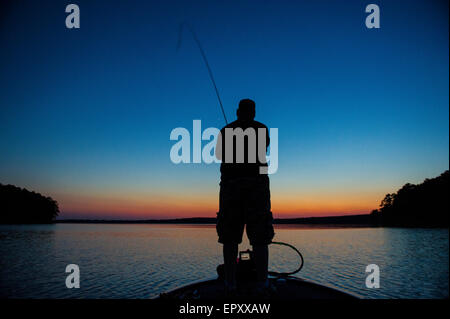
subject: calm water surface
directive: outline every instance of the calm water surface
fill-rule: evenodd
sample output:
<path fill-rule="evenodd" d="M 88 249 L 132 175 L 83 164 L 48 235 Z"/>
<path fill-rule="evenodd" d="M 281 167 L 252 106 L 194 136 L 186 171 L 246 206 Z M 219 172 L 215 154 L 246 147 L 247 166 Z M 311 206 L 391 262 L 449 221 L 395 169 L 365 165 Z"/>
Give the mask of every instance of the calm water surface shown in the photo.
<path fill-rule="evenodd" d="M 222 262 L 221 247 L 218 243 L 214 226 L 205 225 L 56 224 L 56 225 L 0 226 L 0 297 L 7 298 L 149 298 L 167 290 L 195 281 L 216 277 L 215 267 Z M 275 240 L 289 242 L 300 249 L 305 259 L 305 266 L 298 276 L 320 283 L 334 286 L 340 289 L 357 294 L 364 298 L 449 298 L 449 233 L 447 229 L 350 228 L 344 229 L 310 229 L 291 227 L 277 228 Z M 286 271 L 297 268 L 296 253 L 285 247 L 270 246 L 270 269 L 280 271 Z M 365 288 L 365 267 L 369 264 L 377 264 L 381 271 L 381 286 L 378 290 Z M 76 264 L 80 266 L 81 288 L 68 290 L 65 285 L 65 267 L 69 264 Z M 248 241 L 244 239 L 241 249 L 249 247 Z"/>

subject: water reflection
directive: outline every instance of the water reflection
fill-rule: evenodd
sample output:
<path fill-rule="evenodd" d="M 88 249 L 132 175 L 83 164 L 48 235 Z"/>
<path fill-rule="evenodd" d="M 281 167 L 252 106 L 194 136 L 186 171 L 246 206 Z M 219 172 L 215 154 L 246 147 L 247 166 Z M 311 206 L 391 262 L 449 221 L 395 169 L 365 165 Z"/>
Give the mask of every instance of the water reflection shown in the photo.
<path fill-rule="evenodd" d="M 0 226 L 0 296 L 19 298 L 149 298 L 169 289 L 194 281 L 214 277 L 216 266 L 222 262 L 221 251 L 213 225 L 159 225 L 97 224 L 59 224 L 55 225 Z M 349 228 L 345 229 L 311 229 L 289 227 L 277 228 L 275 240 L 289 242 L 300 249 L 305 259 L 305 265 L 299 276 L 356 293 L 366 298 L 448 298 L 448 229 Z M 286 247 L 270 246 L 270 268 L 279 271 L 288 271 L 296 268 L 298 262 L 296 254 Z M 365 287 L 365 267 L 373 262 L 381 268 L 381 289 L 369 289 Z M 65 266 L 71 263 L 80 265 L 81 289 L 66 289 L 65 284 Z M 248 241 L 244 239 L 241 249 L 249 247 Z"/>

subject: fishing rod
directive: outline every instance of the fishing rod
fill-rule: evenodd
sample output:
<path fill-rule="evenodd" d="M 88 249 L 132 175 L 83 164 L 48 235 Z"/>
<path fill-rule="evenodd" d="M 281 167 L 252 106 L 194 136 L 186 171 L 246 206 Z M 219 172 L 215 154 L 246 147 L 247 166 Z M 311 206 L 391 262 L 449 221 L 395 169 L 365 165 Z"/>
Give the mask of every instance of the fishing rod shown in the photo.
<path fill-rule="evenodd" d="M 215 90 L 223 116 L 227 125 L 228 125 L 228 121 L 227 120 L 222 102 L 220 97 L 216 83 L 210 66 L 205 53 L 201 44 L 195 32 L 192 27 L 185 22 L 184 22 L 180 24 L 179 35 L 177 46 L 177 51 L 179 50 L 181 46 L 182 36 L 183 27 L 185 26 L 190 32 L 192 35 L 198 47 L 208 71 L 211 80 Z"/>

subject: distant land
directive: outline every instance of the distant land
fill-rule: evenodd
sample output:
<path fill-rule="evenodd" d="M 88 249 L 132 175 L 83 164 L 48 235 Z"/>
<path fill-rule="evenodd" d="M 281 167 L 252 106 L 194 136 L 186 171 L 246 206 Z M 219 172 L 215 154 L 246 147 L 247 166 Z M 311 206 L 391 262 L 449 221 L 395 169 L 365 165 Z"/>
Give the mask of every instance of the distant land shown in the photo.
<path fill-rule="evenodd" d="M 283 225 L 321 225 L 347 227 L 377 227 L 381 226 L 402 227 L 449 227 L 449 218 L 450 214 L 449 195 L 450 191 L 449 186 L 450 172 L 447 170 L 439 176 L 430 179 L 426 179 L 418 185 L 407 183 L 395 193 L 387 194 L 381 202 L 379 208 L 366 215 L 356 215 L 321 217 L 274 219 L 274 224 Z M 53 199 L 32 191 L 10 185 L 0 185 L 0 224 L 69 223 L 101 223 L 168 224 L 215 224 L 216 218 L 212 217 L 208 218 L 199 217 L 170 219 L 122 220 L 56 219 L 59 212 L 58 203 Z"/>
<path fill-rule="evenodd" d="M 373 210 L 371 216 L 384 226 L 413 227 L 449 227 L 450 211 L 449 199 L 450 189 L 449 185 L 450 177 L 450 173 L 448 169 L 439 176 L 430 179 L 426 179 L 420 184 L 413 184 L 407 183 L 395 193 L 387 194 L 381 202 L 379 209 Z"/>
<path fill-rule="evenodd" d="M 286 219 L 278 218 L 274 219 L 273 223 L 283 225 L 322 225 L 333 226 L 366 227 L 382 226 L 377 224 L 372 215 L 367 214 L 365 215 L 353 215 L 341 216 L 319 217 L 295 218 L 284 218 Z M 98 220 L 76 219 L 66 219 L 56 220 L 56 223 L 82 223 L 105 224 L 216 224 L 216 218 L 212 217 L 194 217 L 192 218 L 164 219 L 132 220 Z"/>
<path fill-rule="evenodd" d="M 59 210 L 58 203 L 52 198 L 33 191 L 32 191 L 12 185 L 4 185 L 0 183 L 0 224 L 45 224 L 52 223 L 59 214 Z"/>

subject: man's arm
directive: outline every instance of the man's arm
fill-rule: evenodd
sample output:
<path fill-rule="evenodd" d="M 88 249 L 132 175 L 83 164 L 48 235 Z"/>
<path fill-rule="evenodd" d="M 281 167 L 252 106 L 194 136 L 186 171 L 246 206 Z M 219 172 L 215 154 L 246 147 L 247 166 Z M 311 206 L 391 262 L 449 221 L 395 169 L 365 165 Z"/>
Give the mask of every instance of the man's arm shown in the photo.
<path fill-rule="evenodd" d="M 220 131 L 218 135 L 217 140 L 215 151 L 215 156 L 218 160 L 222 161 L 222 131 Z"/>

